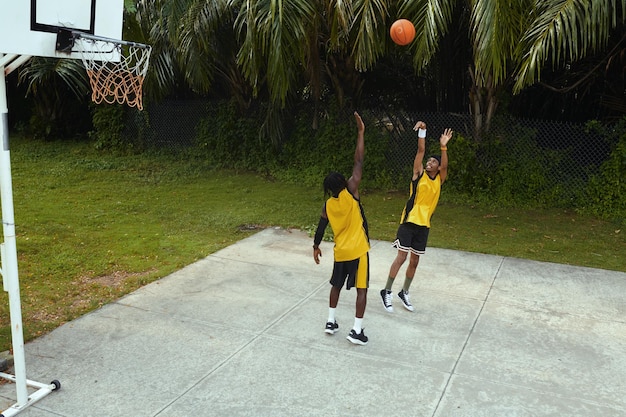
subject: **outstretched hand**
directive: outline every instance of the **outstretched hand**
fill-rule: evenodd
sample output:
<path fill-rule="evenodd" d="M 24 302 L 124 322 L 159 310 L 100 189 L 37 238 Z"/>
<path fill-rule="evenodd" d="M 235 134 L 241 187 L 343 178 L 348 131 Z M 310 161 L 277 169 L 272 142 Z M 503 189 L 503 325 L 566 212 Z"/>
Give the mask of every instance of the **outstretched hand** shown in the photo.
<path fill-rule="evenodd" d="M 446 147 L 453 134 L 453 130 L 449 128 L 446 128 L 440 138 L 440 146 L 442 147 Z"/>
<path fill-rule="evenodd" d="M 364 132 L 365 128 L 365 126 L 359 114 L 355 110 L 354 114 L 357 125 L 357 129 L 360 133 Z"/>

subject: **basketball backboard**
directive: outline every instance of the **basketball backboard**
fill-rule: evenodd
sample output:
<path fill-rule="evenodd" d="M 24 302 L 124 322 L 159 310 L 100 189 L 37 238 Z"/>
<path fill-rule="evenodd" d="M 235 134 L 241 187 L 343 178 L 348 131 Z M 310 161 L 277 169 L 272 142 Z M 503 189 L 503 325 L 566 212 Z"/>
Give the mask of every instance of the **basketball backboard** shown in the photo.
<path fill-rule="evenodd" d="M 122 35 L 124 0 L 1 0 L 0 5 L 0 53 L 49 57 L 80 59 L 80 54 L 74 52 L 70 54 L 57 51 L 56 45 L 59 28 L 74 30 L 106 38 L 121 39 Z"/>

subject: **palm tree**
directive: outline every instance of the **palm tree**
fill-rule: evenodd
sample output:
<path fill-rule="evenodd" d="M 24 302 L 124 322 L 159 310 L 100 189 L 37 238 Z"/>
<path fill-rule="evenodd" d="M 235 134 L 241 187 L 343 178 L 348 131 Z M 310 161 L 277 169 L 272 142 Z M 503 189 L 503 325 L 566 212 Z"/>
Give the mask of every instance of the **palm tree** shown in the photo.
<path fill-rule="evenodd" d="M 254 97 L 269 101 L 265 124 L 266 136 L 280 141 L 280 121 L 282 113 L 307 85 L 315 100 L 319 100 L 324 84 L 333 86 L 341 102 L 346 90 L 351 94 L 358 93 L 361 82 L 359 72 L 385 53 L 385 45 L 379 41 L 385 38 L 386 1 L 349 2 L 298 0 L 294 1 L 274 0 L 245 1 L 241 0 L 140 0 L 138 4 L 139 18 L 151 40 L 156 61 L 153 65 L 153 71 L 160 75 L 157 79 L 158 89 L 172 88 L 167 76 L 179 72 L 194 90 L 203 93 L 214 90 L 216 86 L 227 85 L 229 91 L 243 107 Z M 160 59 L 161 53 L 169 58 Z"/>
<path fill-rule="evenodd" d="M 31 127 L 35 130 L 35 134 L 45 137 L 60 136 L 74 133 L 68 128 L 77 125 L 74 113 L 78 111 L 71 105 L 78 103 L 83 104 L 88 96 L 90 85 L 83 63 L 79 59 L 34 57 L 19 69 L 19 82 L 27 85 L 27 95 L 37 98 L 33 101 L 34 114 L 31 120 Z M 126 17 L 124 31 L 131 34 L 132 40 L 139 41 L 139 28 L 134 26 L 135 21 L 134 16 L 137 11 L 133 0 L 125 0 L 124 7 Z M 73 123 L 68 122 L 70 118 L 74 118 Z"/>
<path fill-rule="evenodd" d="M 151 63 L 152 85 L 148 88 L 162 96 L 187 84 L 194 93 L 204 94 L 221 89 L 239 102 L 239 107 L 243 109 L 249 106 L 252 89 L 250 85 L 245 79 L 236 61 L 236 56 L 239 46 L 234 33 L 234 13 L 227 0 L 138 0 L 137 5 L 139 25 L 146 34 L 153 49 Z"/>
<path fill-rule="evenodd" d="M 19 82 L 27 84 L 27 95 L 31 95 L 37 98 L 33 101 L 34 113 L 31 119 L 31 125 L 36 135 L 46 138 L 74 133 L 70 128 L 76 125 L 76 121 L 70 122 L 70 113 L 74 110 L 71 105 L 72 101 L 85 101 L 89 91 L 89 82 L 83 64 L 79 60 L 38 57 L 33 57 L 19 70 Z"/>
<path fill-rule="evenodd" d="M 345 104 L 345 90 L 357 97 L 362 81 L 358 71 L 366 69 L 385 53 L 386 28 L 387 1 L 378 0 L 350 2 L 298 0 L 294 1 L 270 0 L 252 2 L 240 0 L 231 0 L 229 4 L 238 12 L 235 23 L 236 33 L 240 36 L 241 46 L 236 58 L 247 80 L 253 87 L 255 94 L 259 94 L 261 88 L 266 88 L 270 104 L 266 121 L 267 132 L 279 132 L 278 123 L 270 124 L 277 119 L 277 114 L 287 106 L 289 98 L 302 91 L 305 79 L 315 103 L 319 102 L 324 81 L 332 87 L 341 105 Z"/>
<path fill-rule="evenodd" d="M 626 18 L 626 0 L 519 0 L 515 2 L 500 0 L 401 0 L 400 12 L 412 17 L 417 29 L 417 38 L 413 45 L 415 66 L 418 71 L 423 70 L 430 62 L 437 48 L 440 37 L 451 29 L 454 7 L 466 7 L 469 11 L 469 40 L 472 50 L 472 59 L 467 70 L 473 83 L 469 92 L 470 110 L 474 117 L 475 138 L 489 130 L 491 121 L 497 109 L 499 92 L 512 85 L 512 92 L 517 93 L 541 80 L 541 69 L 550 63 L 553 68 L 563 67 L 566 63 L 579 60 L 605 47 L 612 29 Z"/>
<path fill-rule="evenodd" d="M 458 0 L 356 0 L 350 1 L 317 0 L 139 0 L 139 6 L 149 18 L 150 39 L 161 46 L 170 67 L 175 63 L 186 81 L 197 91 L 207 92 L 220 80 L 231 86 L 231 93 L 240 95 L 242 104 L 256 97 L 270 102 L 265 125 L 269 131 L 280 134 L 277 122 L 284 110 L 306 90 L 318 101 L 325 86 L 332 88 L 341 104 L 347 94 L 357 99 L 363 82 L 361 73 L 373 69 L 381 58 L 390 54 L 389 23 L 400 16 L 414 21 L 417 31 L 416 39 L 410 46 L 416 71 L 423 72 L 431 65 L 438 51 L 442 37 L 459 27 L 468 27 L 467 48 L 471 50 L 471 61 L 456 63 L 466 67 L 471 83 L 468 93 L 471 113 L 474 117 L 476 139 L 488 130 L 499 103 L 499 95 L 507 91 L 517 93 L 541 80 L 541 69 L 549 65 L 556 69 L 604 48 L 613 28 L 625 21 L 626 0 Z M 161 71 L 162 81 L 166 80 L 167 72 Z M 455 18 L 469 19 L 459 23 Z"/>

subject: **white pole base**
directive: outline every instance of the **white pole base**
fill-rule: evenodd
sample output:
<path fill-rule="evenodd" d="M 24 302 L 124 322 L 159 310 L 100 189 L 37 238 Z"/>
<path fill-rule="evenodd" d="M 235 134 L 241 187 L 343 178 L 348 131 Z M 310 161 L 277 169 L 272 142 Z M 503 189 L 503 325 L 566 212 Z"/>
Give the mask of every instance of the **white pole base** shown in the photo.
<path fill-rule="evenodd" d="M 30 380 L 26 380 L 26 385 L 30 387 L 37 388 L 37 390 L 28 396 L 28 400 L 23 404 L 15 404 L 1 413 L 0 417 L 7 417 L 14 416 L 23 411 L 30 406 L 34 404 L 52 392 L 60 389 L 61 385 L 56 379 L 49 384 L 45 384 Z M 4 373 L 0 373 L 0 377 L 11 381 L 15 383 L 18 379 L 13 375 Z"/>

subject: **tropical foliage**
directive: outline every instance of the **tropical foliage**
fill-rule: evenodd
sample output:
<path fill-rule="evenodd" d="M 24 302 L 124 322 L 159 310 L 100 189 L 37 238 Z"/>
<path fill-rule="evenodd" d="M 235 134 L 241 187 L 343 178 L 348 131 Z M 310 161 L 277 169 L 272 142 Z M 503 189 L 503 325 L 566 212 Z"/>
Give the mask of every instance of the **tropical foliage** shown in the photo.
<path fill-rule="evenodd" d="M 489 128 L 494 116 L 502 104 L 508 104 L 512 95 L 544 83 L 546 77 L 556 73 L 557 86 L 551 90 L 562 92 L 594 77 L 612 68 L 619 85 L 626 0 L 409 0 L 254 0 L 125 0 L 124 38 L 152 44 L 153 50 L 150 73 L 144 89 L 148 101 L 173 96 L 205 95 L 233 98 L 242 112 L 260 104 L 265 108 L 261 133 L 275 143 L 282 143 L 284 136 L 284 121 L 298 101 L 309 100 L 315 104 L 311 119 L 312 127 L 317 128 L 320 103 L 331 95 L 342 106 L 359 106 L 364 100 L 412 94 L 404 103 L 426 105 L 439 111 L 470 111 L 474 117 L 474 139 L 478 141 Z M 57 78 L 70 86 L 63 93 L 84 95 L 84 82 L 76 62 L 65 60 L 44 65 L 34 61 L 22 71 L 21 81 L 30 85 L 29 95 L 42 97 L 37 113 L 44 125 L 53 125 L 59 106 L 50 101 L 50 95 L 59 94 L 59 89 L 53 80 Z M 391 22 L 400 17 L 409 19 L 416 25 L 416 39 L 407 47 L 399 47 L 391 42 L 388 31 Z M 616 109 L 621 109 L 623 93 L 608 91 L 606 103 Z M 588 62 L 585 74 L 570 70 L 581 62 Z M 600 59 L 595 57 L 604 52 L 608 54 Z M 422 100 L 419 94 L 433 97 Z"/>
<path fill-rule="evenodd" d="M 37 97 L 33 102 L 33 114 L 30 121 L 30 127 L 34 135 L 45 138 L 61 136 L 72 136 L 75 132 L 71 127 L 76 127 L 78 123 L 72 123 L 72 119 L 76 120 L 76 113 L 85 107 L 80 105 L 89 90 L 89 83 L 82 63 L 75 60 L 38 57 L 32 57 L 21 70 L 19 74 L 20 81 L 28 85 L 26 93 Z"/>
<path fill-rule="evenodd" d="M 381 62 L 399 51 L 388 37 L 388 26 L 398 17 L 408 18 L 416 25 L 417 36 L 409 48 L 416 75 L 432 73 L 435 66 L 442 65 L 440 45 L 448 35 L 456 38 L 454 46 L 472 52 L 456 54 L 462 60 L 454 63 L 471 80 L 466 91 L 475 122 L 475 137 L 488 130 L 503 93 L 518 93 L 541 80 L 542 68 L 557 69 L 603 50 L 615 28 L 623 24 L 626 11 L 626 0 L 521 0 L 514 2 L 499 0 L 367 0 L 345 1 L 323 0 L 253 0 L 139 0 L 140 23 L 157 49 L 157 62 L 153 67 L 158 91 L 171 90 L 181 78 L 199 94 L 219 93 L 236 97 L 243 109 L 257 99 L 269 103 L 265 124 L 266 132 L 280 133 L 276 120 L 296 101 L 308 96 L 317 103 L 325 94 L 332 93 L 341 105 L 349 101 L 358 103 L 363 97 L 365 79 Z"/>

